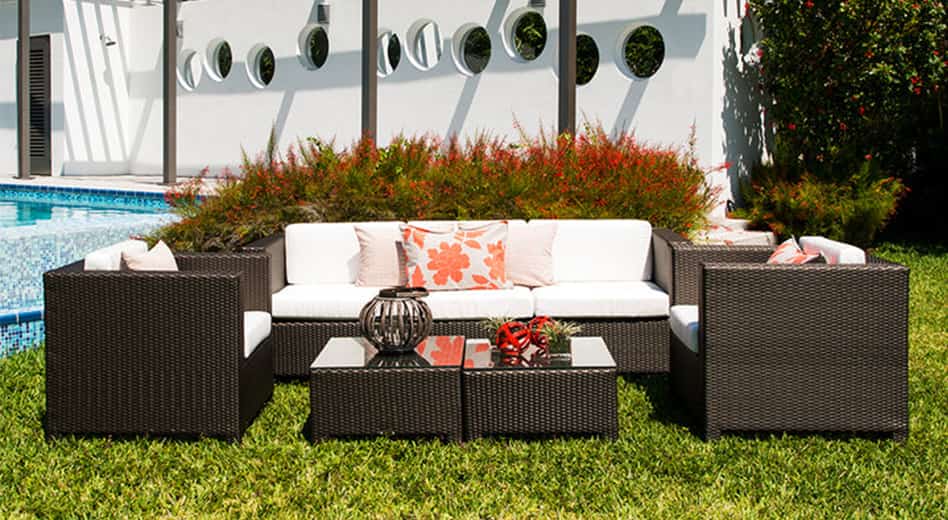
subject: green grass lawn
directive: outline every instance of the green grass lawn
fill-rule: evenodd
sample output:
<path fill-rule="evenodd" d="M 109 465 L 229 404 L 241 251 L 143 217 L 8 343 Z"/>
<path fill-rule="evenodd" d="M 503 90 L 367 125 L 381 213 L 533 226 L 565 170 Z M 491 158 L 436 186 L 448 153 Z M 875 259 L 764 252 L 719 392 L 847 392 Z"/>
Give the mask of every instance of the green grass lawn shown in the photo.
<path fill-rule="evenodd" d="M 883 440 L 813 436 L 726 437 L 710 445 L 690 433 L 663 377 L 619 379 L 620 439 L 616 442 L 593 439 L 531 441 L 485 440 L 458 445 L 431 441 L 376 440 L 326 442 L 313 446 L 300 433 L 308 410 L 307 389 L 303 384 L 278 384 L 272 401 L 248 431 L 242 446 L 214 440 L 188 442 L 155 440 L 61 439 L 47 444 L 40 425 L 44 409 L 42 352 L 34 351 L 0 361 L 0 516 L 56 516 L 301 516 L 549 516 L 557 513 L 633 517 L 877 517 L 948 518 L 948 249 L 885 245 L 878 253 L 911 267 L 910 438 L 902 445 Z"/>

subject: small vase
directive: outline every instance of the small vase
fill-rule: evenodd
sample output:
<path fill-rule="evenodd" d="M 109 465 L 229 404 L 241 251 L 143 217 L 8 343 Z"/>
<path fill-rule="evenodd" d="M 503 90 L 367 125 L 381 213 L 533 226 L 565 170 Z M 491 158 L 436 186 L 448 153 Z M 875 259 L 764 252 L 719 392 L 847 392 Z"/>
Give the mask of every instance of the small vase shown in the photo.
<path fill-rule="evenodd" d="M 567 337 L 563 338 L 549 339 L 549 352 L 551 356 L 569 356 L 571 353 L 571 338 Z"/>

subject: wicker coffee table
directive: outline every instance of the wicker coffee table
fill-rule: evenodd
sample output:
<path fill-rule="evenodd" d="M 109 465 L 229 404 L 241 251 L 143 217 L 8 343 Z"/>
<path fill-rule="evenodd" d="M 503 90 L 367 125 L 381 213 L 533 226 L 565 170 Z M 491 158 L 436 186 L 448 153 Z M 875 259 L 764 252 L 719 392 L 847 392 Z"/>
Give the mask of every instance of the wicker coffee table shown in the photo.
<path fill-rule="evenodd" d="M 603 339 L 597 338 L 572 338 L 570 356 L 533 356 L 534 352 L 526 353 L 524 362 L 516 366 L 505 365 L 500 355 L 486 340 L 466 341 L 464 369 L 462 373 L 464 389 L 464 425 L 467 439 L 491 435 L 526 436 L 571 435 L 599 435 L 614 439 L 618 434 L 616 364 Z"/>
<path fill-rule="evenodd" d="M 377 435 L 406 436 L 429 436 L 458 441 L 462 440 L 461 399 L 461 369 L 465 340 L 463 336 L 429 337 L 412 353 L 397 355 L 382 355 L 364 338 L 331 338 L 310 368 L 311 413 L 306 426 L 307 433 L 313 441 L 327 438 Z"/>

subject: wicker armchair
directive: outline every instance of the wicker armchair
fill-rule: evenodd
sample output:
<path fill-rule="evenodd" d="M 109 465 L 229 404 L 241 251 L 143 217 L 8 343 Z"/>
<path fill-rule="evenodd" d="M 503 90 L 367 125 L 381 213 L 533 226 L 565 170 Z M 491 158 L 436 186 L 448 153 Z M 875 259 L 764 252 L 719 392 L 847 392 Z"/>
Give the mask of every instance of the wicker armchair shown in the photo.
<path fill-rule="evenodd" d="M 717 439 L 723 431 L 870 432 L 890 434 L 897 440 L 905 439 L 908 429 L 908 268 L 871 258 L 867 265 L 766 265 L 767 248 L 694 245 L 682 240 L 669 247 L 675 257 L 675 304 L 698 305 L 697 353 L 675 334 L 671 335 L 672 385 L 691 410 L 705 439 Z"/>
<path fill-rule="evenodd" d="M 270 311 L 269 256 L 257 254 L 193 254 L 176 256 L 181 272 L 85 272 L 80 262 L 45 274 L 46 328 L 46 432 L 48 436 L 68 434 L 116 435 L 213 436 L 237 441 L 273 393 L 273 377 L 271 339 L 264 339 L 247 359 L 244 354 L 244 310 Z"/>

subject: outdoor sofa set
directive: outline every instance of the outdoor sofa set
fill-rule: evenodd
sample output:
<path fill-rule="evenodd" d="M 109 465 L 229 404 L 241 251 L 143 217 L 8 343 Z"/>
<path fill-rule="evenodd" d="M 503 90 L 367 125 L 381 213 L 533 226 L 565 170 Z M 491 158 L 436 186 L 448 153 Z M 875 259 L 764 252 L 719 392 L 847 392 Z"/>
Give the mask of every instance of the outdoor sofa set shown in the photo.
<path fill-rule="evenodd" d="M 642 221 L 564 221 L 509 221 L 507 256 L 537 254 L 514 239 L 556 228 L 547 256 L 552 257 L 552 284 L 535 287 L 517 286 L 486 291 L 435 291 L 426 299 L 434 318 L 432 336 L 484 338 L 483 319 L 499 316 L 518 318 L 546 315 L 581 323 L 584 336 L 601 337 L 614 359 L 610 374 L 670 373 L 672 388 L 696 418 L 697 431 L 710 440 L 727 431 L 810 431 L 877 432 L 904 439 L 907 433 L 908 269 L 870 257 L 863 263 L 849 263 L 856 249 L 827 241 L 811 241 L 826 260 L 804 265 L 769 265 L 773 247 L 700 245 Z M 314 404 L 324 393 L 316 392 L 314 361 L 332 338 L 359 337 L 358 310 L 380 290 L 359 283 L 360 229 L 398 236 L 399 222 L 361 224 L 294 224 L 284 233 L 255 242 L 237 253 L 175 254 L 180 272 L 91 271 L 80 262 L 46 273 L 47 434 L 135 434 L 219 436 L 238 440 L 272 394 L 273 378 L 311 378 Z M 582 408 L 584 386 L 550 386 L 570 407 L 556 412 L 570 414 Z M 612 415 L 598 431 L 614 437 L 614 405 L 588 407 Z M 483 373 L 499 381 L 514 381 L 516 371 Z M 604 400 L 615 399 L 614 387 L 601 390 Z M 475 227 L 483 223 L 421 223 Z M 470 406 L 470 392 L 456 407 Z M 508 386 L 496 391 L 510 392 L 524 387 Z M 383 372 L 366 372 L 367 382 Z M 501 432 L 532 432 L 513 428 Z"/>

